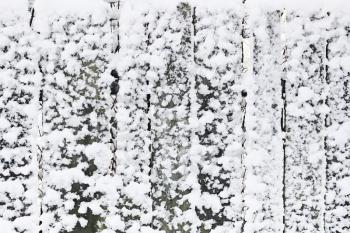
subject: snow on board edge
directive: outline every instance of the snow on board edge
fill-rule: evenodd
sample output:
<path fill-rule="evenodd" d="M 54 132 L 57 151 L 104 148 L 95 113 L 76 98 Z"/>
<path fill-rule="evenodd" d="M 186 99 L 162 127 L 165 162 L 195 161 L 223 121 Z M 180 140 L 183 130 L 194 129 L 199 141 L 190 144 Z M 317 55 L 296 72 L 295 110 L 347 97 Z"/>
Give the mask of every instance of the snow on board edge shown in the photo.
<path fill-rule="evenodd" d="M 246 0 L 246 4 L 248 8 L 253 10 L 258 9 L 261 11 L 267 11 L 282 10 L 284 9 L 288 11 L 296 11 L 302 14 L 308 14 L 313 13 L 320 10 L 323 10 L 335 13 L 350 13 L 350 4 L 348 0 L 306 0 L 308 1 L 302 0 Z"/>
<path fill-rule="evenodd" d="M 151 8 L 166 9 L 177 6 L 181 2 L 189 3 L 192 6 L 207 8 L 218 8 L 227 9 L 225 8 L 233 9 L 231 8 L 240 9 L 244 4 L 247 9 L 258 9 L 266 11 L 282 10 L 285 9 L 288 11 L 298 11 L 305 14 L 312 13 L 321 9 L 332 12 L 339 13 L 350 13 L 350 4 L 348 0 L 306 0 L 308 1 L 302 0 L 119 0 L 124 4 L 128 4 L 133 6 L 133 8 Z"/>
<path fill-rule="evenodd" d="M 33 7 L 34 7 L 35 11 L 35 16 L 33 26 L 36 31 L 44 32 L 47 28 L 49 24 L 48 22 L 61 17 L 72 16 L 79 18 L 86 18 L 91 17 L 93 23 L 100 24 L 104 22 L 108 17 L 110 12 L 110 8 L 107 2 L 103 0 L 35 0 Z"/>

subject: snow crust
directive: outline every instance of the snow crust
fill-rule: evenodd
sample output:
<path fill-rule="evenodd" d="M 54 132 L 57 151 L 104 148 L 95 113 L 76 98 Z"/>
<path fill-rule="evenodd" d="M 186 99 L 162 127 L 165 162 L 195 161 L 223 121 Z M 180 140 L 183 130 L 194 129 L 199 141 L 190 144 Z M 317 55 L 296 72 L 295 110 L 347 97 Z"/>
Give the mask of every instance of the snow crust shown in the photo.
<path fill-rule="evenodd" d="M 321 9 L 328 11 L 342 13 L 350 13 L 350 3 L 346 0 L 280 0 L 247 0 L 244 5 L 249 9 L 254 10 L 265 10 L 269 11 L 278 10 L 297 11 L 300 13 L 308 13 L 318 11 Z M 237 8 L 242 6 L 242 1 L 240 0 L 196 0 L 188 0 L 184 2 L 186 2 L 193 6 L 215 9 L 231 7 Z M 179 3 L 185 1 L 177 0 L 127 0 L 129 1 L 124 0 L 121 4 L 129 4 L 135 7 L 140 8 L 148 7 L 149 8 L 165 8 L 176 7 Z"/>
<path fill-rule="evenodd" d="M 86 14 L 97 13 L 105 13 L 105 8 L 108 7 L 107 3 L 102 0 L 87 0 L 89 1 L 83 0 L 35 0 L 34 7 L 38 15 L 43 15 L 43 14 L 47 15 L 54 14 L 77 14 L 80 16 L 86 16 Z"/>
<path fill-rule="evenodd" d="M 1 0 L 0 3 L 0 11 L 2 14 L 5 13 L 15 12 L 19 13 L 23 13 L 27 11 L 27 8 L 28 4 L 27 0 Z"/>
<path fill-rule="evenodd" d="M 126 4 L 131 4 L 135 6 L 142 7 L 144 8 L 145 6 L 149 8 L 153 7 L 169 9 L 169 7 L 176 7 L 179 3 L 183 2 L 188 3 L 193 6 L 213 8 L 223 8 L 230 7 L 234 6 L 237 7 L 241 4 L 241 0 L 217 0 L 213 1 L 209 0 L 189 0 L 185 1 L 177 0 L 131 0 L 127 1 L 123 0 L 122 4 L 128 3 Z"/>
<path fill-rule="evenodd" d="M 0 22 L 3 20 L 7 20 L 13 18 L 14 16 L 16 17 L 20 16 L 21 17 L 27 17 L 29 16 L 28 9 L 28 4 L 26 0 L 1 0 L 0 3 L 0 13 L 1 17 L 0 18 Z M 0 39 L 0 41 L 0 47 L 2 44 Z"/>
<path fill-rule="evenodd" d="M 342 13 L 350 13 L 350 6 L 349 1 L 345 0 L 247 0 L 246 3 L 247 6 L 252 9 L 269 10 L 281 10 L 285 9 L 288 11 L 298 11 L 298 13 L 308 13 L 318 11 L 322 9 L 333 12 Z"/>
<path fill-rule="evenodd" d="M 248 9 L 273 10 L 293 10 L 307 13 L 317 11 L 321 9 L 329 11 L 346 13 L 350 13 L 350 3 L 346 0 L 307 0 L 309 1 L 301 0 L 247 0 L 245 4 Z M 37 16 L 47 16 L 61 14 L 72 14 L 84 17 L 91 13 L 97 18 L 104 15 L 108 6 L 108 1 L 100 0 L 35 0 L 34 6 Z M 161 8 L 168 9 L 174 7 L 176 7 L 181 0 L 131 0 L 125 1 L 125 0 L 120 4 L 125 5 L 132 5 L 133 9 L 140 8 Z M 187 2 L 193 6 L 201 7 L 214 8 L 240 7 L 242 4 L 240 0 L 231 0 L 233 1 L 221 0 L 210 1 L 208 0 L 187 0 Z M 28 6 L 28 2 L 25 0 L 0 0 L 0 13 L 9 12 L 27 12 Z"/>
<path fill-rule="evenodd" d="M 123 194 L 141 209 L 131 210 L 141 217 L 141 222 L 150 223 L 150 213 L 145 214 L 150 208 L 148 195 L 150 191 L 148 172 L 148 146 L 153 138 L 147 133 L 147 116 L 141 106 L 145 105 L 145 93 L 151 93 L 153 99 L 151 112 L 160 111 L 153 120 L 152 130 L 160 135 L 155 147 L 158 158 L 165 159 L 155 165 L 162 169 L 164 177 L 181 174 L 178 182 L 156 177 L 161 187 L 165 184 L 171 186 L 171 197 L 178 195 L 176 188 L 183 190 L 193 188 L 190 194 L 181 198 L 189 201 L 192 209 L 184 212 L 177 209 L 176 222 L 189 221 L 195 225 L 201 224 L 193 209 L 209 209 L 214 213 L 219 213 L 224 207 L 228 218 L 239 219 L 241 198 L 246 202 L 247 233 L 272 226 L 281 230 L 282 217 L 280 194 L 282 184 L 275 182 L 281 179 L 282 132 L 278 131 L 280 122 L 280 74 L 271 70 L 274 60 L 270 57 L 277 57 L 278 53 L 270 48 L 281 50 L 278 44 L 266 44 L 272 35 L 268 35 L 266 15 L 254 14 L 256 10 L 265 13 L 272 10 L 283 10 L 307 13 L 323 10 L 340 12 L 348 12 L 348 3 L 342 0 L 328 1 L 247 0 L 247 4 L 243 5 L 240 0 L 187 0 L 191 7 L 199 7 L 197 12 L 199 30 L 195 38 L 200 49 L 193 56 L 203 59 L 207 67 L 223 68 L 226 64 L 235 68 L 235 84 L 227 95 L 222 92 L 218 98 L 205 82 L 198 85 L 197 94 L 206 95 L 213 94 L 208 104 L 210 110 L 192 110 L 200 115 L 191 118 L 188 125 L 175 118 L 186 118 L 189 114 L 186 103 L 175 99 L 179 105 L 166 109 L 178 90 L 184 89 L 182 84 L 155 88 L 155 93 L 144 89 L 142 64 L 149 59 L 152 68 L 147 75 L 153 86 L 158 81 L 156 72 L 164 73 L 168 53 L 179 53 L 182 35 L 191 19 L 180 21 L 174 12 L 180 0 L 124 0 L 122 4 L 121 26 L 122 56 L 111 64 L 121 70 L 121 75 L 118 110 L 115 116 L 118 120 L 118 175 L 114 178 L 96 173 L 91 179 L 82 172 L 89 166 L 86 161 L 73 168 L 61 169 L 69 162 L 67 158 L 62 159 L 60 149 L 66 140 L 71 143 L 65 147 L 71 156 L 82 152 L 104 174 L 107 170 L 112 153 L 107 145 L 107 136 L 101 134 L 101 142 L 82 146 L 74 143 L 90 133 L 85 124 L 76 135 L 71 129 L 52 130 L 44 136 L 51 154 L 45 162 L 49 168 L 44 181 L 48 186 L 42 202 L 48 206 L 59 205 L 60 222 L 56 226 L 71 231 L 78 221 L 84 227 L 88 221 L 66 213 L 74 207 L 75 193 L 69 194 L 62 205 L 61 189 L 71 193 L 73 183 L 89 184 L 83 195 L 91 195 L 98 190 L 106 194 L 103 199 L 82 203 L 78 213 L 86 213 L 89 208 L 94 214 L 104 213 L 100 205 L 107 203 L 109 214 L 105 220 L 108 228 L 103 233 L 110 233 L 128 228 L 126 232 L 158 232 L 134 223 L 129 227 L 123 218 L 129 213 L 115 209 L 116 203 L 124 205 Z M 67 88 L 70 77 L 62 72 L 54 72 L 55 62 L 67 65 L 65 72 L 72 76 L 80 74 L 82 68 L 77 53 L 86 61 L 94 60 L 100 54 L 109 59 L 108 36 L 98 37 L 100 32 L 109 32 L 108 26 L 91 26 L 89 19 L 94 23 L 103 23 L 108 19 L 109 5 L 102 0 L 37 0 L 35 4 L 35 27 L 41 31 L 53 23 L 52 31 L 54 42 L 44 41 L 38 44 L 48 60 L 43 66 L 46 71 L 46 82 Z M 304 51 L 312 42 L 321 47 L 317 35 L 323 28 L 307 25 L 316 36 L 302 37 L 301 22 L 295 19 L 287 26 L 294 35 L 287 38 L 293 43 L 298 38 L 298 47 L 293 47 L 289 64 L 293 71 L 287 74 L 288 82 L 303 84 L 287 91 L 297 94 L 288 103 L 287 110 L 293 137 L 289 145 L 296 145 L 289 152 L 294 157 L 294 150 L 300 150 L 308 161 L 306 173 L 319 164 L 324 154 L 323 130 L 317 134 L 314 124 L 324 123 L 318 117 L 312 125 L 308 122 L 315 119 L 315 113 L 327 114 L 331 111 L 324 106 L 322 112 L 308 103 L 316 103 L 321 99 L 323 91 L 318 89 L 319 84 L 303 80 L 304 72 L 310 77 L 319 65 L 306 63 L 309 70 L 304 71 L 299 63 L 303 56 L 317 58 L 314 54 L 309 54 Z M 258 67 L 258 75 L 265 79 L 254 79 L 249 73 L 241 79 L 240 66 L 240 28 L 224 23 L 234 18 L 240 21 L 243 16 L 241 6 L 259 22 L 254 26 L 256 42 L 262 49 L 243 55 L 247 61 L 256 58 L 254 67 Z M 78 127 L 83 121 L 76 111 L 72 117 L 72 111 L 85 109 L 86 97 L 73 101 L 72 106 L 64 106 L 77 93 L 71 89 L 69 95 L 50 87 L 45 90 L 47 106 L 60 106 L 60 117 L 68 119 L 66 123 L 71 127 Z M 350 139 L 350 120 L 340 124 L 335 124 L 327 132 L 335 147 L 345 147 Z M 1 72 L 0 76 L 6 77 L 0 83 L 5 89 L 1 98 L 6 99 L 12 96 L 10 90 L 30 82 L 30 76 L 23 75 L 17 78 L 14 72 Z M 218 196 L 199 189 L 197 164 L 203 165 L 201 172 L 211 178 L 210 182 L 214 186 L 219 184 L 221 179 L 231 179 Z M 18 141 L 24 128 L 14 127 L 8 119 L 0 116 L 0 132 L 5 142 L 12 145 Z M 28 15 L 26 0 L 0 0 L 0 19 L 10 13 Z M 193 72 L 206 77 L 214 89 L 219 89 L 232 79 L 233 75 L 221 75 L 203 67 L 196 67 Z M 28 197 L 32 191 L 25 192 L 21 179 L 0 183 L 0 194 L 10 193 L 12 198 Z M 188 141 L 190 128 L 203 135 L 207 125 L 216 127 L 215 135 L 205 138 L 211 145 L 199 144 L 198 140 Z M 304 185 L 300 192 L 306 197 L 315 199 L 303 201 L 309 206 L 318 205 L 317 198 L 325 196 L 321 192 L 316 196 L 307 190 L 312 184 L 288 176 Z M 147 49 L 152 52 L 146 56 L 139 46 L 144 46 L 145 23 L 149 23 L 153 34 L 159 33 L 159 37 L 152 35 L 154 40 Z M 24 149 L 5 148 L 0 151 L 0 157 L 9 162 L 11 158 L 28 153 Z M 181 144 L 181 163 L 191 161 L 195 166 L 186 168 L 183 164 L 173 171 L 171 165 L 178 153 L 173 143 Z M 17 30 L 7 29 L 8 36 L 0 35 L 0 48 L 12 45 L 11 55 L 14 50 L 22 51 L 9 38 Z M 29 61 L 16 61 L 4 53 L 0 59 L 0 65 L 8 60 L 13 62 L 20 71 L 32 65 Z M 88 120 L 91 127 L 108 120 L 93 112 L 83 118 Z M 350 193 L 348 186 L 350 179 L 346 177 L 338 181 L 339 194 L 344 196 Z M 6 108 L 33 116 L 30 105 L 13 108 L 12 104 L 7 103 Z M 112 80 L 107 74 L 98 83 L 107 94 Z M 349 55 L 335 58 L 328 64 L 345 66 L 349 60 Z M 15 232 L 10 221 L 0 219 L 0 228 L 9 233 Z M 191 62 L 178 56 L 176 66 L 188 67 Z M 32 167 L 21 168 L 13 167 L 11 171 L 27 175 Z M 48 212 L 43 215 L 44 224 L 55 222 L 52 214 Z M 177 128 L 173 137 L 163 133 L 174 129 L 167 122 L 175 122 Z M 211 232 L 226 232 L 233 226 L 219 226 Z M 18 225 L 29 226 L 29 218 L 19 218 Z M 79 47 L 73 42 L 64 42 L 72 35 L 80 41 Z M 159 205 L 156 214 L 161 217 L 168 213 Z M 195 96 L 184 92 L 183 98 L 195 102 Z M 182 34 L 169 33 L 168 25 L 173 29 L 180 29 Z M 69 20 L 78 22 L 78 26 L 65 27 Z M 244 175 L 245 188 L 242 192 L 240 172 Z M 248 133 L 243 132 L 241 124 L 244 118 Z M 235 117 L 229 120 L 224 116 L 230 111 Z M 154 20 L 157 12 L 164 13 L 159 20 Z M 86 83 L 76 80 L 76 86 L 83 87 Z M 240 97 L 246 87 L 249 97 Z M 247 171 L 241 171 L 240 156 Z M 102 101 L 93 106 L 107 108 Z M 222 173 L 222 169 L 235 172 L 229 175 Z M 78 34 L 78 27 L 82 28 L 86 35 Z M 220 156 L 216 158 L 205 158 L 206 154 Z M 223 206 L 230 196 L 231 206 Z M 218 152 L 218 148 L 226 147 L 221 156 Z M 272 215 L 274 220 L 266 220 L 267 213 Z M 274 110 L 266 111 L 266 107 L 275 105 Z M 211 15 L 205 10 L 218 9 Z M 220 101 L 233 101 L 222 106 Z M 54 113 L 50 112 L 45 117 L 54 117 Z M 236 14 L 228 16 L 226 9 Z M 216 51 L 216 46 L 228 52 Z M 307 137 L 307 143 L 302 142 L 301 137 Z M 30 30 L 26 20 L 22 20 L 27 26 L 26 30 Z M 18 45 L 26 46 L 22 39 Z M 93 52 L 95 45 L 100 49 Z M 8 169 L 2 175 L 9 175 Z M 28 50 L 36 46 L 28 45 Z M 271 212 L 265 211 L 267 205 Z M 246 64 L 249 70 L 252 64 Z M 3 216 L 10 216 L 10 211 Z M 217 54 L 210 56 L 214 50 Z"/>
<path fill-rule="evenodd" d="M 92 23 L 100 24 L 105 21 L 109 14 L 109 7 L 106 1 L 100 0 L 90 0 L 86 1 L 82 0 L 36 0 L 34 4 L 35 13 L 34 24 L 34 28 L 37 30 L 47 30 L 47 26 L 50 21 L 55 18 L 64 17 L 69 15 L 78 18 L 91 18 Z"/>

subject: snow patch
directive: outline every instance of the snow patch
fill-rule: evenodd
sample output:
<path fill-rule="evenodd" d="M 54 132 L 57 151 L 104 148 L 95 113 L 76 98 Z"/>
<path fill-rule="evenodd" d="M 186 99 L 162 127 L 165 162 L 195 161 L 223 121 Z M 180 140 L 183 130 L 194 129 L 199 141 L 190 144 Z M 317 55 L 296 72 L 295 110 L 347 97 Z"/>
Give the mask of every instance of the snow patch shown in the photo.
<path fill-rule="evenodd" d="M 4 17 L 4 13 L 5 14 L 9 16 L 14 13 L 17 15 L 24 14 L 28 14 L 28 1 L 26 0 L 1 0 L 0 3 L 0 12 L 2 15 L 0 16 L 1 18 Z"/>
<path fill-rule="evenodd" d="M 349 176 L 344 178 L 339 181 L 338 182 L 338 186 L 339 186 L 341 191 L 340 191 L 342 195 L 346 195 L 345 196 L 350 194 L 350 178 Z"/>
<path fill-rule="evenodd" d="M 6 119 L 2 117 L 0 119 L 0 130 L 4 130 L 10 127 L 11 126 L 10 122 Z"/>
<path fill-rule="evenodd" d="M 300 87 L 298 90 L 298 100 L 301 102 L 307 101 L 312 99 L 315 95 L 315 93 L 308 87 Z"/>
<path fill-rule="evenodd" d="M 350 121 L 348 121 L 338 126 L 338 128 L 330 132 L 329 133 L 330 136 L 334 138 L 336 144 L 341 145 L 343 145 L 349 141 L 350 141 Z"/>
<path fill-rule="evenodd" d="M 268 11 L 281 10 L 286 9 L 287 12 L 293 11 L 297 11 L 299 13 L 303 14 L 307 14 L 314 13 L 318 11 L 323 10 L 339 13 L 350 13 L 350 3 L 346 0 L 331 0 L 333 1 L 325 0 L 307 0 L 309 1 L 301 0 L 292 0 L 294 1 L 288 0 L 247 0 L 246 2 L 247 8 L 253 11 L 257 11 L 261 10 Z"/>
<path fill-rule="evenodd" d="M 44 0 L 36 0 L 34 4 L 35 16 L 33 26 L 37 31 L 44 31 L 48 30 L 49 22 L 55 19 L 68 16 L 73 16 L 77 18 L 84 18 L 86 19 L 91 18 L 92 23 L 100 24 L 107 20 L 109 16 L 109 6 L 105 1 L 101 0 Z"/>
<path fill-rule="evenodd" d="M 125 227 L 125 225 L 120 216 L 118 215 L 113 215 L 115 216 L 110 216 L 106 217 L 106 223 L 107 227 L 112 229 L 115 230 L 123 231 Z"/>

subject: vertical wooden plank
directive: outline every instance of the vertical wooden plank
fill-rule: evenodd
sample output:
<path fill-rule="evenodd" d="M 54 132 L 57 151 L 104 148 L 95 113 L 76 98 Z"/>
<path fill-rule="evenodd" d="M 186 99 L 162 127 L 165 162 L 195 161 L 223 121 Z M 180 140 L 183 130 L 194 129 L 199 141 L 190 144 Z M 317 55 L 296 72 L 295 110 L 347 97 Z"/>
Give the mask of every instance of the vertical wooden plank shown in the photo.
<path fill-rule="evenodd" d="M 350 147 L 350 111 L 349 107 L 350 103 L 350 96 L 349 92 L 350 88 L 350 72 L 348 65 L 350 50 L 349 46 L 350 36 L 350 18 L 346 15 L 338 14 L 338 12 L 329 12 L 332 20 L 330 25 L 326 49 L 326 56 L 327 60 L 326 71 L 326 78 L 327 98 L 325 103 L 327 107 L 325 110 L 327 117 L 324 124 L 327 128 L 327 132 L 325 140 L 325 146 L 327 159 L 326 170 L 327 180 L 326 184 L 327 192 L 325 196 L 326 211 L 325 216 L 325 232 L 344 232 L 349 231 L 350 227 L 349 217 L 350 207 L 349 189 L 350 177 L 349 175 L 350 161 L 349 151 Z"/>
<path fill-rule="evenodd" d="M 194 62 L 195 85 L 197 104 L 197 116 L 198 122 L 194 122 L 194 128 L 198 143 L 196 150 L 198 169 L 198 183 L 200 192 L 197 197 L 196 210 L 200 223 L 200 232 L 209 232 L 213 231 L 220 232 L 240 232 L 242 222 L 241 215 L 241 162 L 243 135 L 241 126 L 243 121 L 242 102 L 242 84 L 241 61 L 242 57 L 241 48 L 241 17 L 238 8 L 208 8 L 199 6 L 196 11 L 196 25 Z"/>
<path fill-rule="evenodd" d="M 280 23 L 281 11 L 257 11 L 253 14 L 249 15 L 249 27 L 251 34 L 251 43 L 252 74 L 251 81 L 246 82 L 245 88 L 247 89 L 246 130 L 246 140 L 245 144 L 247 156 L 246 157 L 246 189 L 245 187 L 247 209 L 245 213 L 246 223 L 244 228 L 244 232 L 281 232 L 283 228 L 282 223 L 283 209 L 282 196 L 283 152 L 283 146 L 281 120 L 281 113 L 283 108 L 281 80 L 282 76 L 281 55 L 282 49 Z"/>
<path fill-rule="evenodd" d="M 152 178 L 153 187 L 154 217 L 153 225 L 157 229 L 167 232 L 185 232 L 191 228 L 191 221 L 186 216 L 187 211 L 190 211 L 190 204 L 186 196 L 192 188 L 186 185 L 186 180 L 188 172 L 187 168 L 189 161 L 188 155 L 190 146 L 191 132 L 189 125 L 190 104 L 189 95 L 189 78 L 192 59 L 191 16 L 191 8 L 189 4 L 185 3 L 180 3 L 175 7 L 170 7 L 160 12 L 157 17 L 157 25 L 154 31 L 153 60 L 154 58 L 152 70 L 156 73 L 153 88 L 154 92 L 151 97 L 152 111 L 153 115 L 152 120 L 152 129 L 153 139 L 152 150 L 154 154 L 154 162 L 153 167 L 155 172 Z"/>
<path fill-rule="evenodd" d="M 151 153 L 150 149 L 151 139 L 151 133 L 149 129 L 149 118 L 148 114 L 149 110 L 148 99 L 150 90 L 148 88 L 150 63 L 149 48 L 150 42 L 148 37 L 154 20 L 151 9 L 144 8 L 125 3 L 121 9 L 120 28 L 120 50 L 112 65 L 119 71 L 120 77 L 120 90 L 117 96 L 116 109 L 116 113 L 115 117 L 118 122 L 117 133 L 117 138 L 118 144 L 116 154 L 116 173 L 114 177 L 115 181 L 119 183 L 117 189 L 116 209 L 110 208 L 112 212 L 115 211 L 115 218 L 121 223 L 120 226 L 114 229 L 118 232 L 139 232 L 146 231 L 145 227 L 150 227 L 152 218 L 152 210 L 150 174 L 152 170 L 150 166 L 151 160 Z M 129 7 L 135 7 L 132 17 L 128 13 Z"/>
<path fill-rule="evenodd" d="M 29 25 L 29 15 L 27 11 L 27 1 L 17 1 L 13 3 L 8 0 L 1 4 L 0 15 L 0 205 L 1 231 L 6 232 L 37 232 L 37 210 L 36 154 L 36 150 L 35 146 L 37 137 L 36 124 L 37 113 L 36 102 L 38 97 L 37 88 L 37 84 L 40 79 L 40 75 L 37 68 L 38 55 L 36 49 L 36 36 L 31 31 Z"/>
<path fill-rule="evenodd" d="M 286 36 L 287 58 L 286 65 L 286 91 L 287 95 L 286 122 L 286 132 L 287 136 L 286 147 L 286 172 L 287 176 L 286 183 L 286 232 L 323 232 L 323 226 L 324 204 L 323 206 L 325 175 L 324 126 L 325 114 L 322 110 L 324 106 L 325 96 L 323 96 L 325 80 L 325 76 L 326 40 L 323 33 L 327 16 L 324 12 L 317 12 L 307 15 L 290 12 L 287 18 L 286 29 L 287 27 Z"/>
<path fill-rule="evenodd" d="M 104 196 L 104 190 L 100 186 L 100 181 L 107 174 L 109 162 L 111 155 L 108 144 L 109 140 L 108 124 L 109 120 L 106 111 L 110 108 L 105 92 L 109 91 L 102 77 L 106 67 L 106 63 L 110 52 L 108 46 L 110 41 L 109 34 L 109 28 L 107 18 L 97 21 L 89 16 L 85 18 L 68 14 L 64 14 L 47 20 L 48 33 L 43 33 L 45 40 L 42 44 L 42 57 L 40 65 L 44 77 L 43 88 L 43 151 L 44 186 L 43 211 L 43 232 L 67 231 L 80 232 L 97 232 L 105 227 Z"/>

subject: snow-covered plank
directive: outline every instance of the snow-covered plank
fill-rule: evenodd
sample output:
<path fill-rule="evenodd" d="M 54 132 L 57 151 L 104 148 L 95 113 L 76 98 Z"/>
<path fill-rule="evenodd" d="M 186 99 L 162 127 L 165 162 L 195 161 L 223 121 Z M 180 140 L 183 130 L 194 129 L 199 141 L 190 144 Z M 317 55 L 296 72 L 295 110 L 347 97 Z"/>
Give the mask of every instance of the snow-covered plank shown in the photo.
<path fill-rule="evenodd" d="M 286 61 L 285 68 L 286 82 L 285 86 L 286 90 L 286 169 L 286 180 L 285 184 L 286 202 L 285 216 L 286 232 L 323 232 L 324 222 L 325 166 L 324 131 L 325 114 L 324 110 L 326 94 L 325 89 L 325 81 L 326 39 L 324 34 L 327 23 L 327 16 L 326 12 L 315 12 L 311 14 L 299 14 L 296 12 L 287 12 L 287 21 L 284 26 L 286 35 Z"/>
<path fill-rule="evenodd" d="M 241 162 L 243 138 L 242 124 L 244 113 L 242 107 L 243 102 L 241 93 L 242 87 L 241 61 L 242 57 L 241 40 L 241 18 L 239 6 L 235 8 L 219 9 L 197 6 L 193 12 L 194 26 L 194 62 L 192 70 L 195 76 L 195 88 L 196 100 L 195 109 L 196 119 L 192 119 L 192 127 L 196 135 L 196 139 L 192 145 L 194 156 L 192 160 L 196 162 L 197 170 L 198 193 L 192 204 L 196 205 L 196 212 L 200 221 L 200 232 L 207 232 L 211 230 L 217 232 L 240 232 L 242 222 L 241 203 L 242 173 Z"/>
<path fill-rule="evenodd" d="M 4 1 L 0 1 L 0 219 L 1 217 L 0 226 L 1 231 L 10 233 L 19 232 L 28 232 L 32 233 L 37 232 L 37 224 L 39 224 L 37 203 L 36 160 L 36 121 L 38 112 L 36 110 L 36 103 L 38 96 L 36 85 L 40 80 L 37 66 L 38 56 L 37 51 L 36 36 L 31 31 L 29 25 L 29 15 L 27 11 L 27 1 L 13 0 L 15 1 Z"/>
<path fill-rule="evenodd" d="M 245 191 L 244 195 L 245 203 L 244 219 L 245 223 L 242 228 L 244 232 L 281 232 L 283 228 L 282 218 L 283 214 L 282 189 L 283 163 L 283 150 L 282 129 L 281 125 L 282 119 L 283 102 L 281 80 L 282 76 L 281 55 L 282 49 L 280 24 L 281 20 L 281 11 L 259 11 L 252 14 L 248 13 L 248 27 L 250 45 L 245 48 L 250 50 L 251 57 L 246 58 L 251 65 L 247 72 L 251 69 L 251 76 L 245 76 L 244 89 L 245 87 L 247 95 L 246 100 L 247 105 L 245 118 L 246 132 L 246 140 L 244 145 L 246 152 L 246 156 L 244 166 L 246 167 L 245 184 Z"/>
<path fill-rule="evenodd" d="M 117 121 L 117 125 L 116 138 L 117 142 L 116 161 L 116 171 L 115 176 L 119 178 L 121 183 L 118 189 L 119 200 L 117 200 L 117 207 L 116 212 L 120 217 L 123 225 L 119 232 L 144 232 L 151 223 L 152 218 L 151 214 L 152 208 L 150 175 L 152 167 L 151 156 L 151 125 L 149 113 L 150 109 L 150 88 L 152 78 L 149 73 L 150 67 L 150 35 L 156 19 L 153 15 L 154 10 L 147 8 L 140 8 L 137 10 L 130 10 L 134 6 L 130 3 L 123 3 L 121 8 L 120 27 L 120 50 L 111 64 L 118 70 L 120 78 L 119 85 L 121 90 L 116 97 L 116 113 L 114 121 Z"/>
<path fill-rule="evenodd" d="M 28 10 L 28 0 L 4 0 L 0 2 L 0 4 L 1 22 L 9 21 L 7 22 L 13 21 L 16 19 L 23 19 L 21 20 L 28 19 L 29 21 L 29 16 L 30 16 L 27 10 Z M 20 22 L 24 24 L 24 21 Z M 19 20 L 18 23 L 20 23 Z"/>
<path fill-rule="evenodd" d="M 326 72 L 326 78 L 327 98 L 325 103 L 327 106 L 326 112 L 327 112 L 326 124 L 327 128 L 325 141 L 327 161 L 326 168 L 326 175 L 327 181 L 326 185 L 327 191 L 325 198 L 326 209 L 325 220 L 325 232 L 346 232 L 350 230 L 349 214 L 350 212 L 350 188 L 349 190 L 350 178 L 349 172 L 350 166 L 350 158 L 349 154 L 350 148 L 350 78 L 350 69 L 348 68 L 350 52 L 350 29 L 350 18 L 346 15 L 339 14 L 333 15 L 331 12 L 332 22 L 329 28 L 326 56 L 327 60 Z"/>
<path fill-rule="evenodd" d="M 103 196 L 113 188 L 113 183 L 109 184 L 105 181 L 111 156 L 109 144 L 110 139 L 108 110 L 111 108 L 109 83 L 108 78 L 104 74 L 110 54 L 110 29 L 107 16 L 97 24 L 92 17 L 83 18 L 67 13 L 47 20 L 45 25 L 35 28 L 42 33 L 41 56 L 39 65 L 43 75 L 41 99 L 43 103 L 42 142 L 41 146 L 43 162 L 43 200 L 42 228 L 43 232 L 73 231 L 96 232 L 100 229 L 108 226 L 106 215 L 105 206 L 109 204 Z M 41 17 L 38 10 L 37 19 Z"/>
<path fill-rule="evenodd" d="M 195 215 L 194 211 L 191 207 L 187 195 L 192 190 L 186 181 L 189 172 L 188 168 L 191 133 L 189 126 L 189 119 L 190 107 L 189 103 L 190 73 L 192 59 L 191 16 L 191 7 L 186 3 L 181 3 L 175 7 L 159 10 L 156 16 L 157 22 L 156 26 L 153 31 L 152 38 L 153 42 L 151 55 L 152 63 L 151 68 L 154 73 L 153 77 L 153 89 L 151 97 L 152 127 L 152 152 L 154 157 L 154 161 L 152 175 L 152 186 L 153 212 L 154 217 L 152 223 L 153 227 L 168 232 L 180 232 L 186 230 L 194 233 L 197 226 L 193 224 Z"/>

